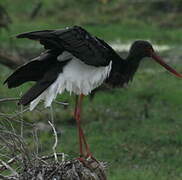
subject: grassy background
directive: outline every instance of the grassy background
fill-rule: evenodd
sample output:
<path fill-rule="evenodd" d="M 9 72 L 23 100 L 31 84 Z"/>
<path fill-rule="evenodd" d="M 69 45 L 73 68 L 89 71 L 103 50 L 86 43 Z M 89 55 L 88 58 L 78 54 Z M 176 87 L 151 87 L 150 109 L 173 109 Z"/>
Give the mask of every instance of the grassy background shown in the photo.
<path fill-rule="evenodd" d="M 107 92 L 98 92 L 92 103 L 87 96 L 84 102 L 83 117 L 82 122 L 92 151 L 95 157 L 108 162 L 108 180 L 169 180 L 173 179 L 178 180 L 182 179 L 182 116 L 181 111 L 182 107 L 181 84 L 181 80 L 171 75 L 153 62 L 146 59 L 142 63 L 132 83 L 130 83 L 128 88 L 122 89 L 117 89 Z M 178 59 L 170 62 L 177 70 L 182 72 L 182 65 L 180 61 L 181 54 L 182 31 L 180 27 L 182 14 L 178 9 L 181 4 L 179 0 L 165 6 L 156 1 L 150 3 L 121 1 L 117 0 L 108 2 L 83 0 L 76 1 L 72 0 L 65 0 L 61 1 L 57 0 L 52 1 L 44 0 L 42 9 L 35 19 L 31 20 L 29 16 L 38 1 L 34 0 L 29 1 L 21 0 L 14 2 L 7 0 L 0 3 L 6 6 L 13 22 L 10 26 L 10 33 L 3 30 L 0 33 L 0 46 L 12 52 L 15 47 L 20 51 L 25 51 L 30 54 L 40 48 L 38 44 L 34 42 L 26 40 L 17 40 L 12 38 L 15 34 L 31 30 L 60 28 L 76 24 L 81 25 L 86 28 L 92 33 L 108 41 L 113 41 L 119 39 L 123 42 L 139 39 L 148 39 L 158 44 L 169 44 L 174 48 L 160 54 L 169 60 Z M 54 118 L 59 137 L 59 142 L 57 150 L 69 154 L 70 158 L 78 156 L 78 147 L 76 127 L 71 118 L 73 113 L 74 105 L 74 97 L 66 93 L 58 96 L 57 100 L 69 102 L 70 106 L 66 109 L 57 104 L 53 104 L 53 110 Z M 30 122 L 39 127 L 38 133 L 40 140 L 39 154 L 44 155 L 50 153 L 54 138 L 51 129 L 48 125 L 47 121 L 51 119 L 50 109 L 44 109 L 41 104 L 35 111 L 24 113 L 22 117 L 16 116 L 12 122 L 15 126 L 16 133 L 20 134 L 20 124 L 14 121 L 23 118 L 26 122 Z M 0 97 L 18 97 L 30 87 L 31 83 L 27 84 L 15 89 L 9 90 L 1 84 L 12 71 L 1 65 L 0 77 Z M 13 115 L 20 111 L 20 107 L 12 103 L 0 103 L 0 112 Z M 31 151 L 34 151 L 35 147 L 32 141 L 32 128 L 24 126 L 25 132 L 24 136 L 27 137 L 27 143 Z M 0 116 L 2 125 L 10 129 L 10 125 L 5 123 L 3 116 Z M 170 10 L 166 7 L 170 6 Z"/>

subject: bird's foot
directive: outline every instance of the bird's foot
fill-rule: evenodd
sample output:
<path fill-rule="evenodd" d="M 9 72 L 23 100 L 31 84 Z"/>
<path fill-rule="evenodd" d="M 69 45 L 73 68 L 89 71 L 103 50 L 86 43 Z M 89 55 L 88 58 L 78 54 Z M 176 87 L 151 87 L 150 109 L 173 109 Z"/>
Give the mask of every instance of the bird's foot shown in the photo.
<path fill-rule="evenodd" d="M 95 169 L 99 167 L 101 165 L 99 161 L 91 154 L 87 154 L 86 156 L 81 156 L 78 158 L 76 159 L 79 161 L 83 164 L 83 166 L 88 168 L 89 169 Z"/>
<path fill-rule="evenodd" d="M 90 153 L 89 152 L 86 156 L 86 160 L 92 160 L 98 163 L 99 165 L 99 161 Z"/>
<path fill-rule="evenodd" d="M 77 161 L 84 162 L 86 160 L 84 156 L 81 156 L 75 159 L 79 160 Z"/>
<path fill-rule="evenodd" d="M 98 163 L 99 165 L 99 161 L 90 153 L 89 153 L 85 156 L 82 155 L 78 158 L 76 159 L 85 164 L 85 162 L 92 161 L 94 161 Z"/>

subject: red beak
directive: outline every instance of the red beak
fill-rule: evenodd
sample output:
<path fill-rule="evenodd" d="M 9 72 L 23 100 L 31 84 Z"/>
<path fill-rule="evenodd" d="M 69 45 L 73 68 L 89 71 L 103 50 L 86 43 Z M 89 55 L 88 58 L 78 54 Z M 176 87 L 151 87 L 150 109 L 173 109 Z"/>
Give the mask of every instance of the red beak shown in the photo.
<path fill-rule="evenodd" d="M 151 57 L 157 62 L 165 68 L 176 76 L 180 78 L 182 78 L 182 74 L 179 73 L 174 69 L 168 65 L 163 61 L 161 57 L 159 57 L 156 53 L 152 51 L 151 53 Z"/>

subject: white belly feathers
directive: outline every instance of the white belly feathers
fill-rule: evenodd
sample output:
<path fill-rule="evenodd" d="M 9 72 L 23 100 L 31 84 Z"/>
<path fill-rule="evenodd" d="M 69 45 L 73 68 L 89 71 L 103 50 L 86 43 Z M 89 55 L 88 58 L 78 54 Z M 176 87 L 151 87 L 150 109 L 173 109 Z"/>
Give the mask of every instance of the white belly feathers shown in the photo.
<path fill-rule="evenodd" d="M 72 92 L 78 95 L 81 94 L 88 95 L 92 90 L 101 85 L 103 81 L 107 78 L 111 70 L 112 60 L 109 65 L 104 67 L 97 67 L 85 64 L 85 63 L 78 59 L 68 52 L 65 52 L 58 56 L 58 61 L 63 61 L 67 59 L 71 59 L 63 68 L 63 72 L 60 73 L 56 81 L 46 90 L 38 97 L 33 101 L 31 102 L 30 106 L 30 110 L 33 110 L 40 100 L 44 100 L 45 102 L 45 107 L 46 107 L 50 106 L 52 102 L 56 97 L 58 93 L 62 94 L 65 90 L 71 93 L 73 93 Z"/>

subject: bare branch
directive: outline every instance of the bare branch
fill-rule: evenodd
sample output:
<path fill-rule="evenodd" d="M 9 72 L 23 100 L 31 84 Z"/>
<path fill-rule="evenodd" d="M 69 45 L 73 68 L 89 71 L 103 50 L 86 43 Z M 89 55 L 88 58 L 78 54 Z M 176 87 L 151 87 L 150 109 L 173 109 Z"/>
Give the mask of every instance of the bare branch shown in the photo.
<path fill-rule="evenodd" d="M 0 103 L 3 102 L 16 101 L 17 101 L 21 98 L 2 98 L 4 99 L 0 99 Z"/>
<path fill-rule="evenodd" d="M 52 148 L 54 154 L 55 160 L 58 164 L 58 159 L 56 151 L 56 149 L 58 141 L 57 133 L 55 128 L 53 124 L 49 121 L 48 122 L 51 126 L 53 130 L 55 138 L 55 142 Z"/>
<path fill-rule="evenodd" d="M 10 118 L 14 118 L 18 116 L 20 116 L 24 113 L 30 110 L 28 109 L 30 108 L 27 108 L 23 110 L 10 117 Z M 21 120 L 20 120 L 21 122 L 23 121 Z"/>
<path fill-rule="evenodd" d="M 55 157 L 53 156 L 55 155 L 52 155 L 48 156 L 42 156 L 41 159 L 43 160 L 47 160 Z M 60 157 L 67 156 L 69 155 L 62 153 L 57 153 L 57 156 L 62 156 Z"/>
<path fill-rule="evenodd" d="M 14 180 L 16 178 L 7 177 L 0 174 L 0 179 L 5 180 Z"/>
<path fill-rule="evenodd" d="M 36 156 L 38 156 L 39 152 L 39 143 L 38 132 L 37 134 L 38 128 L 35 126 L 34 125 L 32 132 L 33 137 L 34 141 L 34 145 L 36 150 L 35 154 L 36 152 Z"/>
<path fill-rule="evenodd" d="M 1 100 L 0 98 L 0 103 L 3 102 L 16 101 L 20 100 L 20 98 L 2 98 Z M 65 106 L 65 107 L 69 105 L 69 103 L 57 101 L 55 100 L 52 102 L 54 103 Z"/>
<path fill-rule="evenodd" d="M 8 164 L 9 165 L 15 163 L 13 162 L 17 162 L 15 161 L 20 158 L 20 155 L 18 155 L 14 157 L 9 160 L 6 164 Z M 0 165 L 0 171 L 3 171 L 8 168 L 4 165 Z"/>
<path fill-rule="evenodd" d="M 0 138 L 4 143 L 10 150 L 11 151 L 13 150 L 11 149 L 16 150 L 22 154 L 22 158 L 23 156 L 25 160 L 26 159 L 31 165 L 31 163 L 29 155 L 30 153 L 28 147 L 24 141 L 24 139 L 20 136 L 9 131 L 6 131 L 4 130 L 0 132 L 5 135 L 6 138 L 8 134 L 9 138 L 11 138 L 12 142 L 13 143 L 8 142 L 6 139 L 5 140 L 1 134 Z"/>
<path fill-rule="evenodd" d="M 55 102 L 56 104 L 65 105 L 63 106 L 68 106 L 69 104 L 70 103 L 62 102 L 54 100 L 53 102 Z"/>
<path fill-rule="evenodd" d="M 34 19 L 37 15 L 41 9 L 43 4 L 42 2 L 38 2 L 34 8 L 30 15 L 30 19 Z"/>
<path fill-rule="evenodd" d="M 2 64 L 12 69 L 14 69 L 23 64 L 26 62 L 27 62 L 23 57 L 17 54 L 15 55 L 16 54 L 11 54 L 4 51 L 0 51 L 0 64 Z"/>
<path fill-rule="evenodd" d="M 21 126 L 21 136 L 23 139 L 23 133 L 24 127 L 23 114 L 23 106 L 21 104 L 20 108 L 21 116 L 20 114 Z"/>
<path fill-rule="evenodd" d="M 51 118 L 50 116 L 52 124 L 54 124 L 54 119 L 53 108 L 51 104 L 50 109 L 50 114 Z"/>
<path fill-rule="evenodd" d="M 2 165 L 6 167 L 6 169 L 10 170 L 12 172 L 13 176 L 18 177 L 19 177 L 19 175 L 15 170 L 2 160 L 0 160 L 0 162 Z"/>

